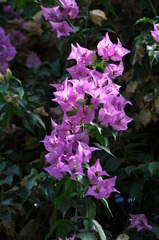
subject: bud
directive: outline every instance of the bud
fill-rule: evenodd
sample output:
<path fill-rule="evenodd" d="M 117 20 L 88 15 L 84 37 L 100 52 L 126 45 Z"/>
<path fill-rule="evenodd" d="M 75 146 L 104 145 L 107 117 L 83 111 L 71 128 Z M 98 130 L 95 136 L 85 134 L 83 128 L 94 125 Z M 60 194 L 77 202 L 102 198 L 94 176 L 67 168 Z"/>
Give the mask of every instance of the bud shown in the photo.
<path fill-rule="evenodd" d="M 6 93 L 5 98 L 4 96 L 5 101 L 9 102 L 13 102 L 13 100 L 11 96 L 9 91 L 4 92 Z"/>
<path fill-rule="evenodd" d="M 117 238 L 116 240 L 130 240 L 129 236 L 127 234 L 123 233 L 124 234 L 120 234 Z"/>
<path fill-rule="evenodd" d="M 92 22 L 96 24 L 97 25 L 102 26 L 102 20 L 106 20 L 107 18 L 105 14 L 102 10 L 98 9 L 96 9 L 91 11 L 90 10 L 90 15 Z"/>
<path fill-rule="evenodd" d="M 3 82 L 4 81 L 4 77 L 0 72 L 0 82 Z"/>
<path fill-rule="evenodd" d="M 12 75 L 12 73 L 10 69 L 8 68 L 5 76 L 7 81 L 9 81 Z"/>

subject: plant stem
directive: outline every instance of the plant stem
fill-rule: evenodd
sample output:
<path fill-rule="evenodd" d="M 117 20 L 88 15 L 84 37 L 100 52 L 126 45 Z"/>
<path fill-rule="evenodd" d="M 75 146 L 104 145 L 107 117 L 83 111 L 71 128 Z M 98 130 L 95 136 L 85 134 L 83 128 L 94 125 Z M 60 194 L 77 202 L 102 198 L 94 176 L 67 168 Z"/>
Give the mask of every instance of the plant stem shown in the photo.
<path fill-rule="evenodd" d="M 149 0 L 149 3 L 151 7 L 153 13 L 155 17 L 158 16 L 158 15 L 153 5 L 151 0 Z"/>

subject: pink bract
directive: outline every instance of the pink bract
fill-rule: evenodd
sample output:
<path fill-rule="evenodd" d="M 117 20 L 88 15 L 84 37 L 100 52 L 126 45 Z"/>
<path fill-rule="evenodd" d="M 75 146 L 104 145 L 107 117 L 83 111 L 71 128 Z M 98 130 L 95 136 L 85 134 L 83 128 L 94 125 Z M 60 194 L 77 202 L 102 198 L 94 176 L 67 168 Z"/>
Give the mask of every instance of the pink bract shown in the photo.
<path fill-rule="evenodd" d="M 152 226 L 150 225 L 148 225 L 148 221 L 145 215 L 146 214 L 130 214 L 130 224 L 128 228 L 136 228 L 138 232 L 139 231 L 140 231 L 144 229 L 151 230 L 152 230 Z"/>
<path fill-rule="evenodd" d="M 74 32 L 74 29 L 70 27 L 68 23 L 66 21 L 60 22 L 54 22 L 50 21 L 50 23 L 52 27 L 53 30 L 56 31 L 57 31 L 57 37 L 60 38 L 62 36 L 66 36 L 66 37 L 70 35 L 69 33 L 72 32 Z"/>
<path fill-rule="evenodd" d="M 156 42 L 159 42 L 159 30 L 156 24 L 154 24 L 154 30 L 152 30 L 150 31 L 153 38 Z"/>

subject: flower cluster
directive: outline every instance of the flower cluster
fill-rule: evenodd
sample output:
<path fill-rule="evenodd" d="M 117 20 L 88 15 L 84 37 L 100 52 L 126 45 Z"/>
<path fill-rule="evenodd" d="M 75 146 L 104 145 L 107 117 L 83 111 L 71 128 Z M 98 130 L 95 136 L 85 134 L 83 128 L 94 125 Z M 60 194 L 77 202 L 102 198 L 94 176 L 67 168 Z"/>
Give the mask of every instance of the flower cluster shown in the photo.
<path fill-rule="evenodd" d="M 5 74 L 8 67 L 8 62 L 10 62 L 14 58 L 16 54 L 16 50 L 12 45 L 10 41 L 10 34 L 6 35 L 5 34 L 5 33 L 2 27 L 0 27 L 0 72 L 3 74 Z"/>
<path fill-rule="evenodd" d="M 146 214 L 130 214 L 130 224 L 128 228 L 136 228 L 138 232 L 139 231 L 140 231 L 144 229 L 151 230 L 152 230 L 152 226 L 150 225 L 148 225 L 148 221 L 145 215 Z"/>
<path fill-rule="evenodd" d="M 152 36 L 155 41 L 159 43 L 159 30 L 156 24 L 154 24 L 154 30 L 152 30 L 150 31 Z"/>
<path fill-rule="evenodd" d="M 53 30 L 57 32 L 57 36 L 59 39 L 62 35 L 68 37 L 70 32 L 74 32 L 74 29 L 65 21 L 68 16 L 71 20 L 75 18 L 78 15 L 79 9 L 75 1 L 76 0 L 59 0 L 61 4 L 61 8 L 60 6 L 56 6 L 51 8 L 46 8 L 42 6 L 41 7 L 43 15 L 46 21 L 49 20 Z M 62 12 L 61 10 L 62 8 Z"/>
<path fill-rule="evenodd" d="M 79 175 L 87 175 L 90 181 L 90 186 L 86 195 L 91 195 L 99 199 L 104 198 L 108 198 L 111 193 L 118 190 L 114 189 L 116 177 L 103 180 L 102 175 L 109 176 L 106 172 L 102 170 L 99 160 L 86 172 L 84 166 L 89 165 L 92 156 L 92 152 L 100 149 L 89 146 L 89 136 L 85 127 L 91 122 L 95 121 L 95 116 L 98 116 L 97 123 L 106 126 L 111 125 L 116 130 L 123 130 L 127 129 L 127 125 L 132 119 L 125 115 L 124 108 L 128 102 L 119 94 L 119 86 L 113 83 L 109 76 L 110 72 L 106 68 L 110 69 L 108 62 L 109 58 L 116 59 L 113 61 L 120 61 L 119 66 L 121 63 L 122 57 L 130 51 L 123 49 L 118 40 L 118 44 L 110 44 L 110 40 L 107 44 L 108 37 L 107 33 L 105 37 L 98 45 L 98 53 L 102 58 L 106 60 L 107 65 L 103 73 L 97 71 L 96 66 L 92 67 L 92 59 L 95 54 L 95 52 L 82 47 L 78 43 L 76 47 L 72 44 L 72 50 L 67 60 L 76 59 L 77 64 L 67 70 L 73 78 L 69 80 L 67 77 L 61 84 L 52 84 L 56 89 L 54 101 L 58 103 L 63 111 L 63 118 L 61 124 L 57 124 L 52 120 L 53 131 L 50 136 L 46 136 L 44 140 L 45 147 L 49 153 L 46 156 L 46 161 L 51 165 L 46 168 L 49 174 L 57 179 L 63 178 L 67 174 L 69 174 L 71 178 L 75 178 Z M 116 76 L 121 75 L 121 69 L 116 68 Z M 104 58 L 109 55 L 108 59 Z"/>

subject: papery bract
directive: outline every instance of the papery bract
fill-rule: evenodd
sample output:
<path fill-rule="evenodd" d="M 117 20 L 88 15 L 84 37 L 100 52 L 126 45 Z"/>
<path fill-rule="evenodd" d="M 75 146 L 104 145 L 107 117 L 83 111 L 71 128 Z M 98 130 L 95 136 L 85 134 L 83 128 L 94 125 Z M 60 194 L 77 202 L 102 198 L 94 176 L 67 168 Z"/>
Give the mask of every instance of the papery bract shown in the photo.
<path fill-rule="evenodd" d="M 0 72 L 3 74 L 5 74 L 8 67 L 8 62 L 10 62 L 14 58 L 16 54 L 16 50 L 15 47 L 13 47 L 10 41 L 10 34 L 6 35 L 5 34 L 4 30 L 0 26 Z"/>
<path fill-rule="evenodd" d="M 99 159 L 98 159 L 95 164 L 88 169 L 87 174 L 88 178 L 91 180 L 91 184 L 95 184 L 100 176 L 104 175 L 108 176 L 109 175 L 105 172 L 107 171 L 103 171 L 102 167 L 101 167 Z"/>
<path fill-rule="evenodd" d="M 42 12 L 44 17 L 46 21 L 48 20 L 53 21 L 57 21 L 55 20 L 60 21 L 62 18 L 62 14 L 59 9 L 59 6 L 54 7 L 50 8 L 46 8 L 41 5 Z"/>
<path fill-rule="evenodd" d="M 36 52 L 32 51 L 27 58 L 26 63 L 26 67 L 30 69 L 34 69 L 40 66 L 41 62 L 41 61 Z"/>
<path fill-rule="evenodd" d="M 22 42 L 26 40 L 26 38 L 23 33 L 19 30 L 12 30 L 11 35 L 11 40 L 14 46 L 19 46 L 23 43 Z"/>
<path fill-rule="evenodd" d="M 77 63 L 80 61 L 81 61 L 85 64 L 87 65 L 91 63 L 91 58 L 94 53 L 95 55 L 95 52 L 82 47 L 77 43 L 77 49 L 72 43 L 71 46 L 72 50 L 67 60 L 74 59 L 78 62 Z"/>
<path fill-rule="evenodd" d="M 73 19 L 78 15 L 79 9 L 75 1 L 76 0 L 59 0 L 61 3 L 64 9 L 62 13 L 65 18 L 67 18 L 68 14 L 69 15 L 70 19 Z"/>
<path fill-rule="evenodd" d="M 150 31 L 153 38 L 156 42 L 159 42 L 159 30 L 156 24 L 154 22 L 154 30 L 152 30 Z"/>
<path fill-rule="evenodd" d="M 97 47 L 99 56 L 102 56 L 103 59 L 108 60 L 109 58 L 114 61 L 121 61 L 123 57 L 124 56 L 130 52 L 130 51 L 122 47 L 122 45 L 119 39 L 118 38 L 118 42 L 117 44 L 113 44 L 110 40 L 108 33 L 106 33 L 105 37 L 98 43 Z"/>
<path fill-rule="evenodd" d="M 86 192 L 85 196 L 91 195 L 89 196 L 93 196 L 98 199 L 107 198 L 109 197 L 112 192 L 116 192 L 120 193 L 114 188 L 115 184 L 116 177 L 112 177 L 114 178 L 106 179 L 104 180 L 100 179 L 93 185 L 89 187 L 87 193 Z"/>
<path fill-rule="evenodd" d="M 52 27 L 53 30 L 56 31 L 57 31 L 57 37 L 60 38 L 62 36 L 66 36 L 66 37 L 70 35 L 69 33 L 72 32 L 74 32 L 74 29 L 70 27 L 68 23 L 66 21 L 60 22 L 54 22 L 50 21 L 50 23 Z"/>
<path fill-rule="evenodd" d="M 114 79 L 117 77 L 122 75 L 124 70 L 124 68 L 123 61 L 119 61 L 121 62 L 117 65 L 118 64 L 108 64 L 108 66 L 104 69 L 104 73 L 107 73 L 109 78 Z"/>
<path fill-rule="evenodd" d="M 148 225 L 148 221 L 145 215 L 146 214 L 130 214 L 130 224 L 128 228 L 136 228 L 138 232 L 139 231 L 140 231 L 144 229 L 151 230 L 152 230 L 152 226 L 150 225 Z"/>

